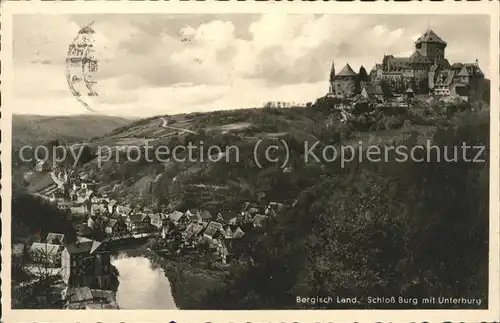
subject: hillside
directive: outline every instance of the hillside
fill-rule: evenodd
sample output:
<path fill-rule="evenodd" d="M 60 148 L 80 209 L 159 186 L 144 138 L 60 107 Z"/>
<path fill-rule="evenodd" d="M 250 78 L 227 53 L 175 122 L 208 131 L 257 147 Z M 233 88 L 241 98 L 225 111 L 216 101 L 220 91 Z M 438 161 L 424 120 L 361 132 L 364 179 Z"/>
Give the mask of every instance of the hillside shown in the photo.
<path fill-rule="evenodd" d="M 122 126 L 131 122 L 131 119 L 111 116 L 89 115 L 65 116 L 17 115 L 13 115 L 12 125 L 13 147 L 17 147 L 29 143 L 31 144 L 36 143 L 45 142 L 56 139 L 67 141 L 74 141 L 103 135 L 111 131 L 115 128 Z"/>
<path fill-rule="evenodd" d="M 296 191 L 287 192 L 267 182 L 276 171 L 283 172 L 269 164 L 264 166 L 262 170 L 254 170 L 253 149 L 257 142 L 263 142 L 263 147 L 273 144 L 278 140 L 284 140 L 290 144 L 291 154 L 290 165 L 300 171 L 324 172 L 310 162 L 303 166 L 304 143 L 321 142 L 320 148 L 328 144 L 347 144 L 358 145 L 361 140 L 364 145 L 385 145 L 405 141 L 411 137 L 421 143 L 433 137 L 436 129 L 451 123 L 447 116 L 426 115 L 417 107 L 409 113 L 387 112 L 365 116 L 361 114 L 346 125 L 339 121 L 335 111 L 331 111 L 325 99 L 319 99 L 312 108 L 258 108 L 241 110 L 157 116 L 134 121 L 118 127 L 103 136 L 76 142 L 75 146 L 83 144 L 89 146 L 94 154 L 106 154 L 108 147 L 114 152 L 111 157 L 96 158 L 83 166 L 84 171 L 103 183 L 103 190 L 113 190 L 119 195 L 135 203 L 152 204 L 157 206 L 198 207 L 204 205 L 214 209 L 232 207 L 243 201 L 267 194 L 267 199 L 294 199 Z M 133 147 L 132 155 L 137 154 L 136 147 L 143 147 L 147 143 L 151 149 L 149 155 L 154 156 L 154 149 L 164 145 L 171 149 L 177 146 L 187 147 L 189 143 L 204 143 L 204 154 L 195 148 L 195 160 L 182 162 L 178 161 L 145 160 L 144 156 L 133 162 L 126 155 L 127 147 Z M 236 156 L 230 151 L 218 162 L 209 162 L 207 148 L 211 146 L 223 147 L 238 146 L 240 163 L 233 162 Z M 31 180 L 29 191 L 40 191 L 52 181 Z M 488 120 L 488 109 L 477 114 L 484 120 Z M 176 157 L 186 158 L 186 153 Z M 206 156 L 199 159 L 196 154 Z"/>
<path fill-rule="evenodd" d="M 402 295 L 419 298 L 435 295 L 450 297 L 477 297 L 486 301 L 488 281 L 488 214 L 489 163 L 398 161 L 393 152 L 387 162 L 357 161 L 363 150 L 356 150 L 353 162 L 342 165 L 339 161 L 304 161 L 304 144 L 318 142 L 318 151 L 329 145 L 365 145 L 402 145 L 409 149 L 428 140 L 440 147 L 460 147 L 464 141 L 471 145 L 489 145 L 489 108 L 475 110 L 470 104 L 451 104 L 427 105 L 420 101 L 407 110 L 366 110 L 364 106 L 357 106 L 351 119 L 342 124 L 338 111 L 332 108 L 327 98 L 320 98 L 312 107 L 279 109 L 269 108 L 150 117 L 119 127 L 107 135 L 78 143 L 88 145 L 94 153 L 104 145 L 114 148 L 114 156 L 95 158 L 77 168 L 101 183 L 99 190 L 109 192 L 119 200 L 157 210 L 205 209 L 215 214 L 225 210 L 240 210 L 245 201 L 263 205 L 276 200 L 290 206 L 270 223 L 265 234 L 258 237 L 251 236 L 243 257 L 213 289 L 191 291 L 183 281 L 172 279 L 175 290 L 189 290 L 179 306 L 184 309 L 277 309 L 312 307 L 295 303 L 296 296 L 310 297 L 329 295 L 364 298 L 374 295 L 385 296 Z M 181 161 L 188 153 L 182 153 L 177 160 L 145 160 L 144 150 L 126 155 L 127 146 L 143 146 L 147 143 L 150 147 L 199 145 L 203 142 L 204 149 L 194 150 L 194 159 Z M 256 142 L 262 143 L 258 152 L 278 142 L 277 138 L 287 142 L 289 158 L 286 170 L 279 164 L 263 160 L 257 165 L 253 155 Z M 219 147 L 238 146 L 239 160 L 228 154 L 229 158 L 218 162 L 207 161 L 208 147 L 213 145 Z M 43 179 L 36 174 L 37 180 L 27 183 L 32 191 L 41 189 Z M 343 308 L 346 304 L 315 304 L 314 308 Z M 417 157 L 429 156 L 425 150 L 419 150 Z M 406 304 L 378 305 L 400 308 Z M 364 302 L 359 307 L 367 308 L 375 306 Z M 474 158 L 476 151 L 469 151 L 469 158 Z M 283 160 L 283 152 L 277 154 Z"/>

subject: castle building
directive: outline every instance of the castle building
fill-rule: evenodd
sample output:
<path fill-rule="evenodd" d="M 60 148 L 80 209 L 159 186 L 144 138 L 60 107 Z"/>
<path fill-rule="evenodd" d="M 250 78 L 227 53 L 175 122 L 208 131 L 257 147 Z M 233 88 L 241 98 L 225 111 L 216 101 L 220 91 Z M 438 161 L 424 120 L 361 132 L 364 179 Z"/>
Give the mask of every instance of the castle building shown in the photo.
<path fill-rule="evenodd" d="M 373 81 L 381 79 L 385 79 L 414 78 L 417 82 L 426 78 L 428 73 L 432 66 L 436 66 L 441 69 L 449 69 L 450 65 L 448 61 L 445 57 L 445 50 L 448 44 L 440 38 L 433 30 L 427 30 L 421 37 L 416 40 L 414 52 L 408 57 L 396 57 L 392 55 L 384 55 L 383 59 L 381 64 L 377 64 L 371 74 Z"/>
<path fill-rule="evenodd" d="M 330 93 L 338 97 L 352 97 L 355 93 L 355 85 L 357 74 L 353 70 L 349 64 L 346 64 L 341 71 L 337 74 L 335 74 L 335 68 L 333 62 L 332 64 L 330 75 Z"/>
<path fill-rule="evenodd" d="M 472 96 L 481 95 L 484 82 L 484 75 L 479 67 L 478 60 L 474 63 L 456 63 L 451 65 L 446 58 L 445 51 L 448 44 L 432 30 L 428 29 L 424 34 L 415 41 L 415 47 L 413 53 L 407 57 L 396 57 L 392 55 L 384 55 L 381 63 L 377 63 L 369 74 L 371 85 L 375 86 L 383 82 L 389 83 L 394 93 L 404 94 L 410 87 L 415 94 L 430 94 L 438 96 L 455 96 L 467 99 Z M 330 76 L 330 95 L 346 97 L 353 96 L 356 78 L 356 74 L 348 64 L 336 75 L 333 64 Z"/>

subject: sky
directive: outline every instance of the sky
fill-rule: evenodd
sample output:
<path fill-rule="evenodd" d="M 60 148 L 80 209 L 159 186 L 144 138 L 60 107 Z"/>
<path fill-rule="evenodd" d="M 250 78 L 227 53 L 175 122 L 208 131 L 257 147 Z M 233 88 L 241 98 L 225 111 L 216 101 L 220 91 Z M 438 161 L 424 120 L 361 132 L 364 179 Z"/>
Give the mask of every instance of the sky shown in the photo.
<path fill-rule="evenodd" d="M 409 56 L 414 50 L 414 41 L 430 27 L 448 44 L 445 54 L 450 63 L 461 62 L 473 63 L 477 58 L 484 73 L 489 76 L 489 20 L 487 16 L 471 15 L 382 15 L 236 14 L 229 15 L 166 14 L 105 14 L 99 15 L 15 15 L 13 21 L 14 113 L 52 115 L 84 114 L 89 113 L 76 99 L 68 88 L 65 61 L 68 48 L 81 28 L 93 20 L 95 56 L 98 60 L 99 70 L 93 75 L 98 96 L 81 98 L 93 109 L 103 114 L 127 117 L 146 117 L 156 115 L 257 107 L 268 101 L 308 102 L 325 95 L 328 90 L 328 75 L 333 59 L 338 72 L 348 62 L 357 72 L 362 64 L 368 71 L 386 55 Z"/>

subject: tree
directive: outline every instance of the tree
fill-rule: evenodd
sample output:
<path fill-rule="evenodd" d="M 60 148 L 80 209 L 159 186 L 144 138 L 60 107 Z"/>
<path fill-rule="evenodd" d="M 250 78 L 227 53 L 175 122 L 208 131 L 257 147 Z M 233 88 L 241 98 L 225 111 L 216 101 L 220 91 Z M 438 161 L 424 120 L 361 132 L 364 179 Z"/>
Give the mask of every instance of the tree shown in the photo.
<path fill-rule="evenodd" d="M 91 148 L 87 145 L 82 145 L 84 146 L 77 148 L 80 149 L 81 149 L 80 155 L 78 160 L 78 164 L 82 165 L 87 163 L 91 161 L 95 157 L 91 150 Z M 69 148 L 72 149 L 74 148 Z"/>
<path fill-rule="evenodd" d="M 12 304 L 13 308 L 25 309 L 32 308 L 44 309 L 55 308 L 62 308 L 61 298 L 55 294 L 55 286 L 61 279 L 62 268 L 57 266 L 60 262 L 60 252 L 54 254 L 53 250 L 48 249 L 53 247 L 45 243 L 45 248 L 31 252 L 31 257 L 37 261 L 34 264 L 30 265 L 23 261 L 23 270 L 29 273 L 30 279 L 13 286 Z"/>
<path fill-rule="evenodd" d="M 71 221 L 68 217 L 67 213 L 48 203 L 38 197 L 25 193 L 13 196 L 12 203 L 12 233 L 11 238 L 13 243 L 23 241 L 28 238 L 33 238 L 38 231 L 42 237 L 46 236 L 49 232 L 59 232 L 65 234 L 65 242 L 72 243 L 76 238 L 76 232 Z"/>
<path fill-rule="evenodd" d="M 384 97 L 387 98 L 392 97 L 392 93 L 391 86 L 388 81 L 384 80 L 382 80 L 380 84 Z"/>
<path fill-rule="evenodd" d="M 288 309 L 300 307 L 294 300 L 294 294 L 306 297 L 335 295 L 356 296 L 361 299 L 371 295 L 387 296 L 404 295 L 421 299 L 431 294 L 455 297 L 462 295 L 487 300 L 488 272 L 488 202 L 489 168 L 487 163 L 482 164 L 466 162 L 449 163 L 436 161 L 399 163 L 393 154 L 387 163 L 362 162 L 346 165 L 345 169 L 325 169 L 311 185 L 300 179 L 311 175 L 294 171 L 296 182 L 301 189 L 294 207 L 278 218 L 274 227 L 258 237 L 248 251 L 249 266 L 237 267 L 226 276 L 221 286 L 209 291 L 199 306 L 203 308 L 234 309 Z M 463 120 L 454 127 L 437 131 L 433 138 L 433 144 L 442 147 L 460 147 L 461 142 L 478 146 L 488 146 L 489 123 Z M 262 185 L 274 186 L 279 180 L 278 173 L 268 172 L 262 174 Z M 419 143 L 416 133 L 399 143 L 410 149 Z M 377 307 L 410 308 L 408 304 L 377 305 Z M 338 307 L 342 304 L 315 304 L 316 308 Z M 421 151 L 421 155 L 413 156 L 416 160 L 427 155 L 428 151 Z M 369 308 L 376 306 L 364 303 L 358 306 Z M 468 305 L 456 305 L 464 309 Z"/>
<path fill-rule="evenodd" d="M 361 83 L 364 82 L 368 82 L 370 79 L 365 68 L 362 66 L 361 66 L 357 75 L 355 83 L 355 93 L 360 93 L 361 91 Z"/>

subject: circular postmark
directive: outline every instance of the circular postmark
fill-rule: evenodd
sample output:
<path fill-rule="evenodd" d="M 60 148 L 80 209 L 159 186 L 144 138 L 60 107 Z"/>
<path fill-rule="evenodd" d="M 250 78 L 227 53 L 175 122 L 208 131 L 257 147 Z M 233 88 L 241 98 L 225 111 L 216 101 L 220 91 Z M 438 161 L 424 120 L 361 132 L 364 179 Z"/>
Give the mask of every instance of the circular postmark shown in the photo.
<path fill-rule="evenodd" d="M 80 29 L 73 41 L 69 46 L 66 58 L 66 79 L 70 90 L 74 97 L 89 111 L 96 112 L 89 104 L 89 98 L 98 96 L 98 93 L 94 90 L 94 86 L 97 82 L 95 81 L 93 76 L 98 70 L 98 61 L 95 55 L 95 43 L 94 36 L 95 32 L 92 26 L 93 22 L 90 22 L 89 24 Z"/>

